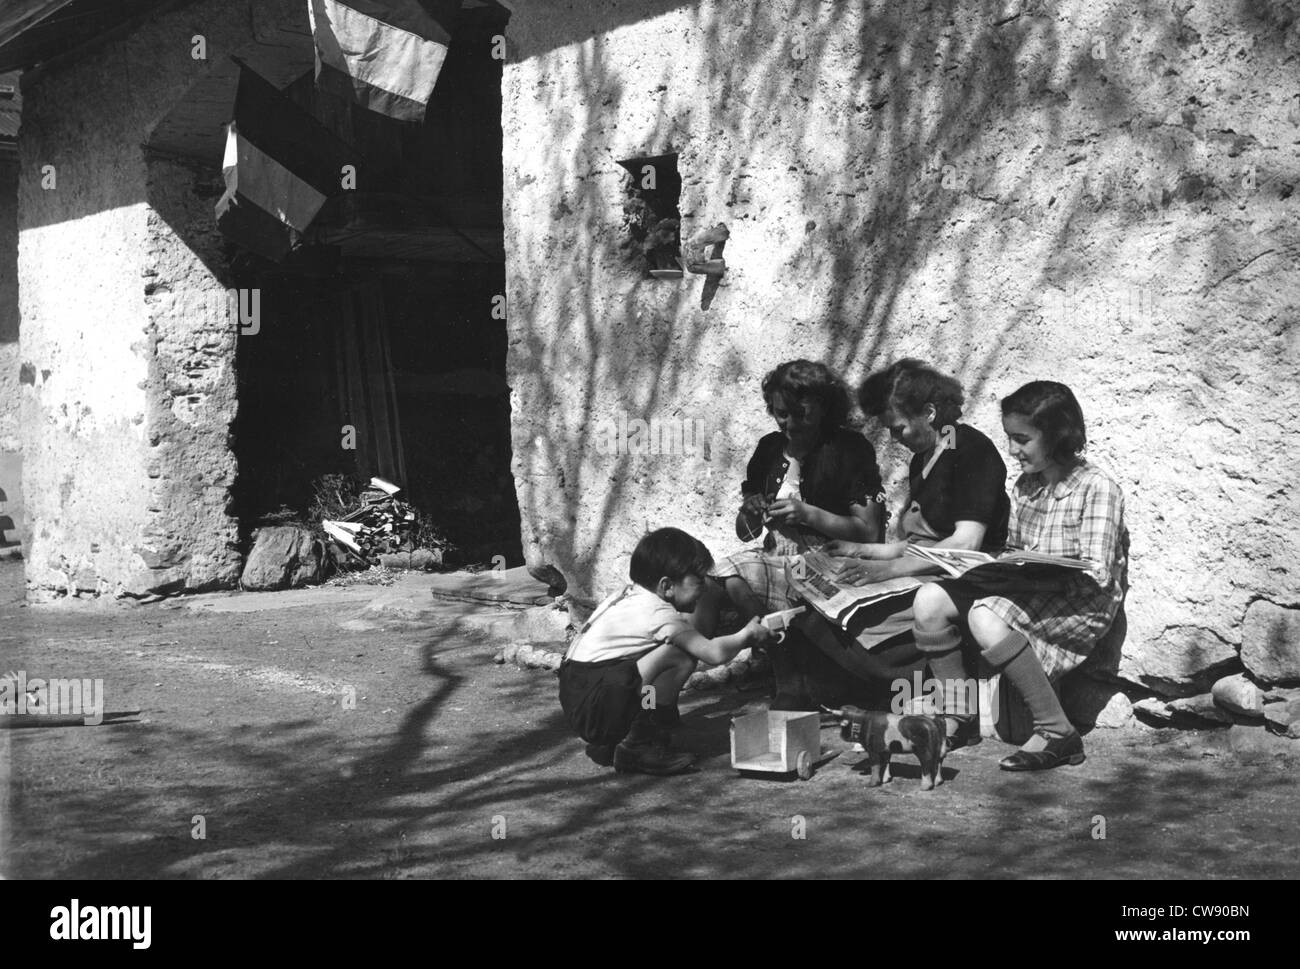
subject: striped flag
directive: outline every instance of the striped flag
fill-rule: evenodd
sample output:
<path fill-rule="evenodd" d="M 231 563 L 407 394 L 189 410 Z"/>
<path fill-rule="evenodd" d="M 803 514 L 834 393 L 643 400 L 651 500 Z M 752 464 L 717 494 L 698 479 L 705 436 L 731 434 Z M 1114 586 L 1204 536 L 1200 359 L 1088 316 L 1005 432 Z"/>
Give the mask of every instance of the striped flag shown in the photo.
<path fill-rule="evenodd" d="M 285 258 L 299 235 L 307 229 L 329 196 L 341 192 L 343 165 L 355 162 L 351 148 L 257 74 L 242 64 L 233 118 L 228 130 L 223 167 L 226 190 L 216 206 L 217 225 L 224 235 L 248 249 L 277 262 Z"/>
<path fill-rule="evenodd" d="M 332 92 L 373 111 L 402 121 L 421 121 L 446 55 L 452 26 L 460 8 L 460 0 L 309 0 L 309 11 L 316 52 L 316 76 L 318 89 Z"/>

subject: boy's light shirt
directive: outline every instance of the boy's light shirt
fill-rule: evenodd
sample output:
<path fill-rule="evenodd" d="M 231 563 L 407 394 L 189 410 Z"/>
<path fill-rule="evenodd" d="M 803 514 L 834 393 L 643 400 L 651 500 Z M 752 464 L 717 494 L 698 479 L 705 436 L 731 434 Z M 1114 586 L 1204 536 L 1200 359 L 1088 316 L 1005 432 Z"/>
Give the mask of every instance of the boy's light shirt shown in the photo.
<path fill-rule="evenodd" d="M 570 660 L 590 663 L 625 658 L 637 658 L 660 645 L 671 642 L 674 637 L 692 628 L 689 619 L 653 592 L 631 583 L 603 601 L 571 645 L 567 655 Z"/>

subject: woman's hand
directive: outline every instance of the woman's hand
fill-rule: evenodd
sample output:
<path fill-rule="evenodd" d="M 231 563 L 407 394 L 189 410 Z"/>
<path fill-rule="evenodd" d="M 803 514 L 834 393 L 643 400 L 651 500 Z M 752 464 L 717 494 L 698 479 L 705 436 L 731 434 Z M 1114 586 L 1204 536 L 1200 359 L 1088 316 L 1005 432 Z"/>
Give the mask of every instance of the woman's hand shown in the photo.
<path fill-rule="evenodd" d="M 766 514 L 769 519 L 781 525 L 803 525 L 808 523 L 810 510 L 814 507 L 796 498 L 788 498 L 773 502 L 768 506 Z"/>
<path fill-rule="evenodd" d="M 822 550 L 829 555 L 837 557 L 847 557 L 868 558 L 869 544 L 839 539 L 826 543 Z"/>
<path fill-rule="evenodd" d="M 858 586 L 884 581 L 897 576 L 895 565 L 898 560 L 854 560 L 844 564 L 836 575 L 836 580 L 843 584 Z"/>
<path fill-rule="evenodd" d="M 769 503 L 765 495 L 759 493 L 755 493 L 748 496 L 744 499 L 740 511 L 748 517 L 762 516 L 766 510 Z"/>

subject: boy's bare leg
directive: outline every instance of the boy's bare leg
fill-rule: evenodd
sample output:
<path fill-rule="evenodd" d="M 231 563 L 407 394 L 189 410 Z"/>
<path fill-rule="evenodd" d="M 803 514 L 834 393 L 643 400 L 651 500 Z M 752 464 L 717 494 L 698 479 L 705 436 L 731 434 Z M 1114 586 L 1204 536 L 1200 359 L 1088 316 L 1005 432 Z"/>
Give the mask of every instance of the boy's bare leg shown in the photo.
<path fill-rule="evenodd" d="M 653 650 L 638 661 L 638 669 L 644 685 L 651 688 L 653 692 L 643 696 L 643 705 L 648 709 L 657 709 L 665 711 L 664 716 L 671 721 L 676 719 L 672 711 L 676 711 L 681 690 L 697 665 L 697 661 L 684 651 L 670 644 L 665 644 Z"/>
<path fill-rule="evenodd" d="M 613 765 L 616 771 L 666 776 L 693 770 L 694 758 L 690 753 L 672 751 L 669 747 L 670 733 L 678 718 L 677 699 L 681 689 L 695 666 L 694 658 L 671 644 L 664 644 L 642 657 L 637 664 L 644 686 L 650 689 L 641 696 L 641 708 L 633 720 L 628 735 L 613 750 Z"/>

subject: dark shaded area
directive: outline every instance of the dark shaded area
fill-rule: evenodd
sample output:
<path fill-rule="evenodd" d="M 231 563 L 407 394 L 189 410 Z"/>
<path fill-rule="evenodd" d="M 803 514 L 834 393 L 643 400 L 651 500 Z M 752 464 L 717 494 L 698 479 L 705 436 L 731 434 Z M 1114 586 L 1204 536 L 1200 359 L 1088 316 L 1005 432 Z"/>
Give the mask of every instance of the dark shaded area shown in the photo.
<path fill-rule="evenodd" d="M 510 469 L 509 390 L 505 380 L 505 321 L 493 318 L 493 298 L 505 293 L 501 216 L 500 61 L 493 58 L 491 38 L 505 30 L 506 11 L 495 6 L 463 11 L 423 125 L 396 122 L 316 91 L 310 72 L 285 89 L 287 97 L 357 149 L 356 191 L 339 197 L 357 204 L 324 210 L 317 222 L 331 226 L 324 246 L 311 237 L 280 266 L 256 257 L 230 243 L 197 245 L 210 226 L 196 227 L 161 198 L 152 201 L 175 231 L 208 257 L 210 270 L 228 287 L 259 294 L 261 318 L 255 332 L 240 334 L 236 359 L 239 407 L 229 438 L 240 467 L 229 504 L 246 547 L 253 529 L 273 515 L 307 515 L 317 479 L 331 473 L 389 477 L 405 490 L 405 496 L 472 561 L 522 562 L 518 508 Z M 196 175 L 196 191 L 220 191 Z"/>
<path fill-rule="evenodd" d="M 681 270 L 681 223 L 680 200 L 682 183 L 676 154 L 629 158 L 618 163 L 628 171 L 627 199 L 624 205 L 624 216 L 629 236 L 628 248 L 634 253 L 634 261 L 643 264 L 648 275 L 655 270 Z"/>

